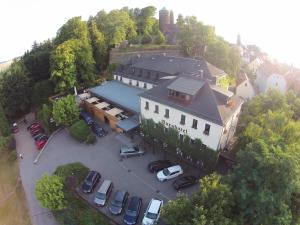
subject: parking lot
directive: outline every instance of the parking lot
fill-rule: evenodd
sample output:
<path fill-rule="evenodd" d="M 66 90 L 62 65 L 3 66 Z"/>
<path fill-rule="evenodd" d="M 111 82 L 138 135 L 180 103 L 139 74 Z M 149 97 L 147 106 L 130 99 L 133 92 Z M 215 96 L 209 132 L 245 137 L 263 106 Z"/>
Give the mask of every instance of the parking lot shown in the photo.
<path fill-rule="evenodd" d="M 88 201 L 93 202 L 94 196 L 96 191 L 105 178 L 113 181 L 114 187 L 111 197 L 117 189 L 128 190 L 129 196 L 140 196 L 143 200 L 143 206 L 139 220 L 140 221 L 150 199 L 154 197 L 167 201 L 175 198 L 177 193 L 172 186 L 173 181 L 159 182 L 156 177 L 156 174 L 150 173 L 146 167 L 150 162 L 163 158 L 158 154 L 153 155 L 152 151 L 148 152 L 143 156 L 124 159 L 122 160 L 119 155 L 119 151 L 122 144 L 126 138 L 120 138 L 119 134 L 106 128 L 109 132 L 107 136 L 98 139 L 96 145 L 87 145 L 79 143 L 70 137 L 67 130 L 63 130 L 52 139 L 47 146 L 37 165 L 34 165 L 34 169 L 29 171 L 37 175 L 28 174 L 28 176 L 35 177 L 34 183 L 44 172 L 52 173 L 57 166 L 73 162 L 81 162 L 92 170 L 98 171 L 101 175 L 101 179 L 93 194 L 84 195 Z M 119 216 L 112 216 L 108 211 L 107 205 L 101 210 L 119 223 L 122 223 L 124 212 Z M 198 188 L 198 184 L 184 190 L 187 194 Z M 30 134 L 26 134 L 26 138 L 31 142 Z M 32 149 L 31 151 L 38 153 L 37 149 Z M 189 174 L 193 170 L 188 170 Z M 22 173 L 27 172 L 23 170 Z M 185 167 L 182 168 L 186 171 Z"/>

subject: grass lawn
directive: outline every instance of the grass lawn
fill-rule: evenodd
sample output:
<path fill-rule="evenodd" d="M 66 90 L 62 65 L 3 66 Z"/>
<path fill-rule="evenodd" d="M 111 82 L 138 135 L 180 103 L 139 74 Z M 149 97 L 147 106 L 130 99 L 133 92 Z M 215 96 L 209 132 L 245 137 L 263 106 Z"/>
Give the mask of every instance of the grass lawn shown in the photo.
<path fill-rule="evenodd" d="M 31 225 L 29 214 L 28 213 L 24 191 L 21 183 L 19 179 L 19 169 L 15 151 L 11 152 L 5 151 L 0 154 L 0 225 Z"/>
<path fill-rule="evenodd" d="M 71 184 L 66 184 L 69 182 L 66 182 L 64 192 L 67 203 L 66 209 L 58 211 L 54 211 L 53 213 L 60 225 L 93 225 L 97 224 L 106 225 L 110 225 L 109 220 L 103 215 L 94 209 L 90 207 L 82 200 L 78 198 L 77 194 L 73 191 L 74 187 L 78 185 L 85 177 L 88 173 L 89 169 L 80 163 L 73 163 L 62 166 L 58 167 L 54 173 L 55 174 L 63 178 L 71 177 L 75 178 L 76 182 L 71 182 Z"/>

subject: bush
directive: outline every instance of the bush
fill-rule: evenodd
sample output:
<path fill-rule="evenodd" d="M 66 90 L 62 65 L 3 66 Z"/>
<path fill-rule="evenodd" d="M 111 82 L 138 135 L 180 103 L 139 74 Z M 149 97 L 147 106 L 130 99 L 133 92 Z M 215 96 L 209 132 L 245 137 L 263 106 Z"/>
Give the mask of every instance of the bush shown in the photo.
<path fill-rule="evenodd" d="M 81 163 L 79 162 L 75 162 L 77 163 L 72 163 L 64 165 L 57 167 L 54 173 L 56 175 L 64 179 L 71 176 L 75 176 L 78 180 L 80 182 L 84 180 L 89 171 L 89 169 Z"/>
<path fill-rule="evenodd" d="M 0 152 L 11 149 L 12 149 L 16 146 L 13 145 L 14 139 L 12 135 L 5 137 L 4 136 L 0 136 Z"/>
<path fill-rule="evenodd" d="M 11 133 L 10 126 L 6 116 L 4 112 L 4 110 L 1 104 L 0 105 L 0 135 L 7 136 Z"/>
<path fill-rule="evenodd" d="M 92 144 L 96 142 L 96 140 L 95 136 L 91 131 L 87 124 L 82 120 L 78 120 L 80 121 L 75 122 L 69 129 L 70 134 L 72 137 L 80 142 L 84 142 L 90 144 Z"/>
<path fill-rule="evenodd" d="M 37 200 L 38 200 L 42 207 L 47 208 L 53 210 L 60 210 L 64 208 L 65 208 L 66 204 L 65 198 L 63 190 L 64 186 L 61 177 L 55 175 L 51 176 L 44 174 L 36 183 L 35 193 L 36 195 Z"/>
<path fill-rule="evenodd" d="M 145 34 L 142 38 L 141 40 L 141 44 L 148 44 L 152 42 L 152 39 L 150 35 L 149 34 Z"/>
<path fill-rule="evenodd" d="M 46 129 L 50 132 L 54 131 L 56 128 L 55 123 L 50 123 L 50 119 L 52 118 L 52 106 L 50 105 L 43 104 L 41 109 L 37 112 L 37 119 L 42 122 L 42 123 Z"/>
<path fill-rule="evenodd" d="M 166 39 L 162 32 L 160 31 L 159 31 L 155 38 L 154 42 L 156 43 L 154 44 L 159 44 L 157 45 L 165 43 Z"/>

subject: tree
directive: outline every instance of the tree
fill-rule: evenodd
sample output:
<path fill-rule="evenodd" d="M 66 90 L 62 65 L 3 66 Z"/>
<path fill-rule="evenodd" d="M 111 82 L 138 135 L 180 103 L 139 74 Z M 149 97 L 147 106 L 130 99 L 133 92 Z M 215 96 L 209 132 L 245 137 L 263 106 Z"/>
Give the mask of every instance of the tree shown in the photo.
<path fill-rule="evenodd" d="M 122 10 L 113 10 L 108 13 L 108 15 L 105 11 L 101 10 L 103 11 L 98 12 L 95 18 L 96 23 L 99 30 L 103 32 L 108 43 L 106 44 L 111 45 L 118 44 L 123 41 L 126 40 L 130 40 L 136 37 L 137 33 L 136 32 L 136 27 L 134 22 L 130 17 L 128 13 Z"/>
<path fill-rule="evenodd" d="M 238 49 L 234 48 L 230 48 L 230 50 L 228 56 L 228 68 L 229 74 L 235 77 L 237 77 L 238 74 L 240 70 L 241 66 L 241 62 L 242 62 L 240 54 Z"/>
<path fill-rule="evenodd" d="M 162 32 L 160 31 L 158 31 L 158 33 L 155 38 L 155 41 L 154 39 L 155 44 L 159 44 L 157 45 L 165 43 L 166 39 Z"/>
<path fill-rule="evenodd" d="M 31 101 L 32 105 L 39 106 L 44 103 L 47 103 L 48 101 L 48 97 L 52 95 L 54 92 L 54 85 L 52 81 L 50 80 L 43 80 L 45 81 L 37 82 L 34 84 L 31 97 Z"/>
<path fill-rule="evenodd" d="M 51 59 L 51 80 L 53 80 L 56 85 L 55 90 L 58 91 L 65 91 L 73 87 L 77 84 L 76 73 L 76 55 L 74 49 L 74 45 L 76 45 L 76 40 L 72 39 L 72 40 L 65 41 L 65 42 L 61 44 L 52 52 Z"/>
<path fill-rule="evenodd" d="M 107 63 L 108 59 L 107 60 L 108 55 L 108 51 L 105 38 L 101 31 L 100 31 L 97 27 L 95 20 L 93 20 L 93 19 L 89 21 L 89 28 L 91 39 L 93 50 L 93 56 L 95 60 L 98 71 L 102 71 L 107 67 Z"/>
<path fill-rule="evenodd" d="M 5 137 L 9 136 L 11 132 L 10 131 L 10 126 L 6 116 L 3 108 L 1 104 L 0 105 L 0 136 L 5 136 Z"/>
<path fill-rule="evenodd" d="M 143 44 L 148 44 L 152 42 L 152 39 L 150 35 L 148 34 L 146 34 L 142 37 L 141 42 Z"/>
<path fill-rule="evenodd" d="M 53 113 L 53 118 L 56 122 L 58 124 L 65 126 L 70 126 L 79 119 L 79 108 L 75 100 L 75 98 L 73 95 L 69 95 L 67 96 L 62 98 L 53 103 L 53 110 L 52 115 Z"/>
<path fill-rule="evenodd" d="M 10 67 L 7 71 L 5 71 L 0 82 L 0 102 L 4 109 L 5 113 L 9 119 L 14 119 L 24 113 L 29 109 L 30 105 L 30 100 L 31 84 L 29 79 L 27 76 L 27 71 L 22 61 L 15 61 Z"/>
<path fill-rule="evenodd" d="M 55 175 L 50 176 L 46 174 L 45 174 L 37 181 L 36 185 L 35 192 L 37 199 L 41 205 L 42 207 L 47 208 L 51 210 L 59 210 L 64 209 L 66 204 L 63 189 L 64 188 L 63 181 L 61 178 Z"/>
<path fill-rule="evenodd" d="M 51 75 L 50 70 L 50 59 L 51 53 L 53 49 L 53 45 L 52 41 L 48 40 L 44 42 L 39 44 L 35 43 L 34 44 L 31 50 L 32 51 L 27 51 L 22 58 L 23 61 L 25 66 L 28 71 L 28 77 L 32 79 L 35 82 L 37 82 L 49 79 Z"/>
<path fill-rule="evenodd" d="M 83 42 L 89 42 L 89 36 L 87 24 L 86 22 L 81 20 L 81 17 L 74 17 L 70 19 L 58 30 L 55 40 L 55 43 L 57 46 L 61 44 L 66 41 L 73 39 L 77 39 L 82 41 Z"/>

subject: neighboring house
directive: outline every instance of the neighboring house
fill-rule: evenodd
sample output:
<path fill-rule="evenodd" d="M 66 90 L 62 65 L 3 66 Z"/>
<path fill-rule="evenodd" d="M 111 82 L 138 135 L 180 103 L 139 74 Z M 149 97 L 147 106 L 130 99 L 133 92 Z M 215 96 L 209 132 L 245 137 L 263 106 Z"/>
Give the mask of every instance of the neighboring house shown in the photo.
<path fill-rule="evenodd" d="M 248 63 L 248 67 L 251 71 L 255 73 L 259 67 L 263 64 L 263 60 L 259 57 L 256 57 L 256 58 L 252 60 L 252 61 Z"/>
<path fill-rule="evenodd" d="M 234 91 L 236 95 L 242 98 L 246 101 L 252 99 L 255 95 L 255 90 L 248 77 L 246 73 L 242 72 L 239 75 L 238 80 L 237 78 L 236 84 L 235 91 Z"/>
<path fill-rule="evenodd" d="M 264 92 L 271 88 L 276 89 L 284 93 L 286 92 L 288 88 L 287 81 L 284 75 L 287 71 L 284 71 L 279 65 L 273 64 L 269 62 L 266 62 L 262 65 L 261 65 L 257 71 L 256 76 L 255 84 L 257 85 L 259 92 Z"/>

